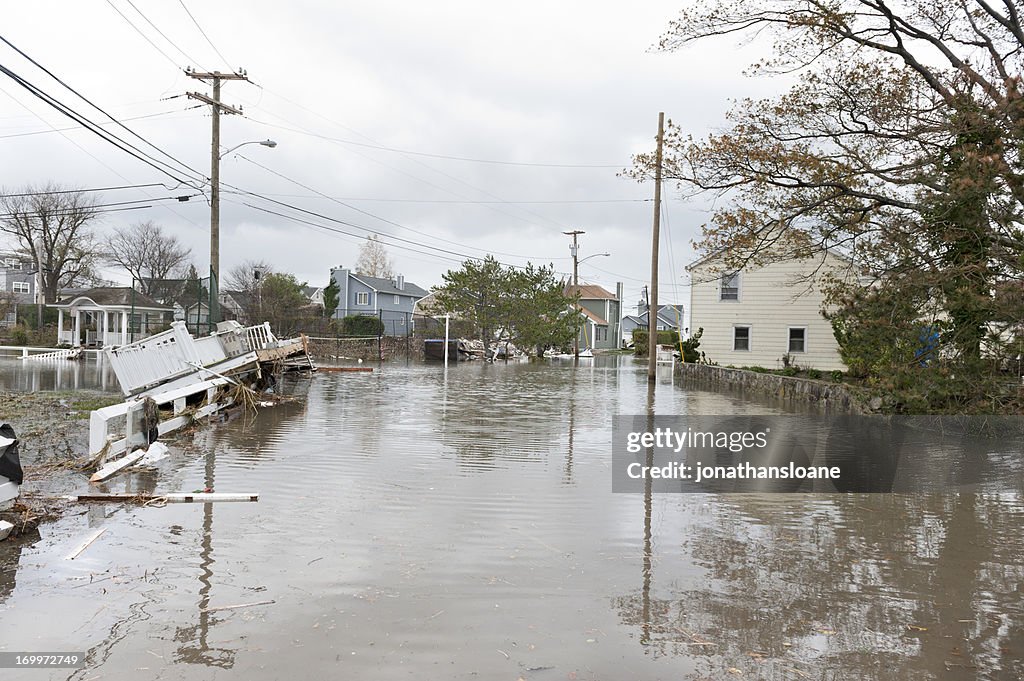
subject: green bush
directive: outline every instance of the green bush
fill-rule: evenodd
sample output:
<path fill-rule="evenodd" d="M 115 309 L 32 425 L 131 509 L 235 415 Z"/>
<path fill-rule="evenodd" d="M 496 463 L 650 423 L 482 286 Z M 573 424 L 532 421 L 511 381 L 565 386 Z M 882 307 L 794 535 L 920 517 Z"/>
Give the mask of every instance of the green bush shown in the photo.
<path fill-rule="evenodd" d="M 18 346 L 24 346 L 28 345 L 29 336 L 28 331 L 25 327 L 20 324 L 12 328 L 10 335 L 12 344 Z"/>
<path fill-rule="evenodd" d="M 831 378 L 833 382 L 840 383 L 843 381 L 844 375 L 841 370 L 833 370 L 831 373 Z"/>
<path fill-rule="evenodd" d="M 799 368 L 795 366 L 786 366 L 781 371 L 777 372 L 783 376 L 792 377 L 796 376 L 799 372 Z"/>
<path fill-rule="evenodd" d="M 376 316 L 350 315 L 342 319 L 341 326 L 341 336 L 374 337 L 383 335 L 384 329 L 384 323 Z"/>
<path fill-rule="evenodd" d="M 648 353 L 649 337 L 647 329 L 635 329 L 633 332 L 634 351 L 637 356 L 646 356 Z M 672 345 L 678 349 L 679 341 L 679 334 L 675 331 L 658 331 L 657 341 L 659 345 Z"/>
<path fill-rule="evenodd" d="M 822 371 L 812 368 L 807 370 L 807 377 L 816 380 L 822 378 Z"/>

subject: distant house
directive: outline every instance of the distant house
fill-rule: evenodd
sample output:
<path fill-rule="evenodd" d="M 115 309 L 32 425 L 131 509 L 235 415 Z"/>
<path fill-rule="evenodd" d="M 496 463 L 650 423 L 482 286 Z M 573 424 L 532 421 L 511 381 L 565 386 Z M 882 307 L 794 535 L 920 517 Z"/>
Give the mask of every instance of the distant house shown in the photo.
<path fill-rule="evenodd" d="M 35 304 L 36 286 L 34 267 L 31 258 L 21 254 L 10 252 L 0 252 L 0 326 L 11 326 L 17 323 L 16 313 L 18 304 Z"/>
<path fill-rule="evenodd" d="M 339 286 L 339 303 L 332 316 L 339 319 L 352 315 L 363 315 L 378 316 L 385 325 L 384 334 L 401 336 L 411 333 L 414 309 L 416 302 L 427 296 L 428 292 L 419 286 L 405 281 L 403 276 L 399 275 L 393 280 L 373 277 L 357 274 L 344 267 L 331 269 L 331 277 Z"/>
<path fill-rule="evenodd" d="M 311 304 L 323 309 L 324 305 L 324 287 L 307 286 L 302 287 L 303 295 L 309 300 Z"/>
<path fill-rule="evenodd" d="M 719 253 L 698 260 L 687 267 L 691 279 L 690 329 L 704 328 L 700 348 L 710 361 L 723 365 L 778 368 L 788 361 L 803 367 L 826 370 L 845 369 L 831 325 L 821 314 L 824 299 L 823 284 L 827 275 L 852 276 L 852 262 L 847 258 L 831 251 L 810 259 L 791 258 L 734 271 L 725 268 Z"/>
<path fill-rule="evenodd" d="M 598 285 L 582 285 L 576 286 L 569 284 L 564 289 L 564 294 L 570 298 L 579 293 L 577 308 L 584 316 L 584 322 L 579 334 L 579 348 L 602 349 L 617 349 L 620 341 L 622 284 L 617 285 L 617 293 L 613 294 Z"/>
<path fill-rule="evenodd" d="M 656 326 L 657 331 L 673 331 L 682 332 L 682 321 L 684 317 L 684 306 L 680 304 L 659 305 Z M 644 330 L 648 329 L 648 313 L 646 309 L 646 303 L 641 302 L 640 309 L 636 315 L 627 315 L 622 318 L 622 339 L 624 346 L 633 343 L 633 331 L 639 328 Z"/>
<path fill-rule="evenodd" d="M 57 343 L 77 347 L 99 348 L 126 344 L 149 336 L 167 328 L 174 310 L 172 306 L 164 305 L 129 287 L 97 287 L 72 294 L 52 306 L 58 310 Z"/>

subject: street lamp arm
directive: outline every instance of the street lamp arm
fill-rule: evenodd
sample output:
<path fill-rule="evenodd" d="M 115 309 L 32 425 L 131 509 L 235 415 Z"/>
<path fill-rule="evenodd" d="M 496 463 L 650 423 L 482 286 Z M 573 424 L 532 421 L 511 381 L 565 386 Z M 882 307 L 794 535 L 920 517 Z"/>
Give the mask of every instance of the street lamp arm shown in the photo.
<path fill-rule="evenodd" d="M 265 140 L 259 141 L 248 141 L 237 145 L 221 153 L 218 158 L 222 159 L 226 155 L 238 149 L 243 146 L 251 144 L 257 144 L 268 147 L 273 148 L 277 146 L 276 141 L 269 139 Z"/>
<path fill-rule="evenodd" d="M 607 257 L 612 254 L 606 252 L 604 253 L 599 253 L 591 255 L 579 260 L 577 264 L 582 263 L 592 258 L 602 256 Z"/>

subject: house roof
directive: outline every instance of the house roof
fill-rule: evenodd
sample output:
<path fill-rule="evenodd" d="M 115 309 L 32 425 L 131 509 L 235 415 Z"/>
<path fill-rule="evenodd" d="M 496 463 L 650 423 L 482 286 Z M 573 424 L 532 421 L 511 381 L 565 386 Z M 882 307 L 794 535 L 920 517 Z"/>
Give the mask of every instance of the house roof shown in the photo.
<path fill-rule="evenodd" d="M 580 295 L 580 299 L 601 299 L 616 300 L 615 295 L 598 285 L 577 285 L 567 284 L 564 288 L 564 294 L 568 297 L 573 297 L 578 290 Z"/>
<path fill-rule="evenodd" d="M 324 287 L 308 286 L 309 285 L 301 287 L 304 295 L 309 298 L 311 298 L 319 292 L 323 290 Z"/>
<path fill-rule="evenodd" d="M 148 296 L 129 287 L 96 287 L 72 295 L 53 305 L 53 307 L 64 308 L 69 308 L 77 302 L 86 299 L 100 306 L 107 307 L 130 307 L 172 311 L 173 307 L 162 305 Z"/>
<path fill-rule="evenodd" d="M 395 286 L 395 282 L 389 279 L 372 277 L 351 273 L 350 276 L 366 285 L 379 293 L 408 296 L 416 298 L 422 298 L 429 294 L 427 291 L 416 285 L 409 282 L 404 282 L 404 288 L 400 290 Z"/>
<path fill-rule="evenodd" d="M 657 316 L 658 322 L 673 328 L 678 328 L 681 324 L 683 318 L 676 319 L 672 306 L 659 306 L 660 310 Z M 628 319 L 640 326 L 646 327 L 648 324 L 648 313 L 645 312 L 639 315 L 626 315 L 623 319 Z"/>
<path fill-rule="evenodd" d="M 720 248 L 712 252 L 708 253 L 685 266 L 685 270 L 689 271 L 714 259 L 721 255 L 726 249 Z M 825 248 L 823 252 L 849 262 L 853 262 L 851 257 L 834 248 Z M 813 253 L 807 258 L 802 259 L 811 259 L 819 256 L 822 251 L 818 250 Z"/>
<path fill-rule="evenodd" d="M 579 306 L 577 306 L 577 310 L 581 312 L 589 319 L 593 322 L 598 325 L 606 325 L 609 323 L 599 316 L 587 309 Z"/>

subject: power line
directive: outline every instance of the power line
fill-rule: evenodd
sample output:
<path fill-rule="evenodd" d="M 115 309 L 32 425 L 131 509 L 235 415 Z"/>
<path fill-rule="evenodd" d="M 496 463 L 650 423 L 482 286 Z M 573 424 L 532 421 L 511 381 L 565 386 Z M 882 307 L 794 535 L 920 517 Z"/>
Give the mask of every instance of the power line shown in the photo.
<path fill-rule="evenodd" d="M 106 0 L 107 4 L 116 12 L 142 37 L 155 49 L 177 68 L 181 68 L 179 64 L 155 43 L 124 14 L 120 9 L 115 6 L 111 0 Z"/>
<path fill-rule="evenodd" d="M 365 143 L 323 135 L 303 130 L 261 121 L 250 117 L 254 122 L 271 127 L 307 135 L 343 144 L 408 155 L 465 162 L 511 166 L 578 169 L 622 169 L 622 164 L 581 164 L 559 163 L 524 162 L 466 157 L 408 150 L 375 144 Z"/>
<path fill-rule="evenodd" d="M 175 163 L 204 179 L 203 174 L 184 163 L 140 135 L 83 95 L 63 80 L 1 35 L 0 40 L 6 44 L 20 55 L 72 93 L 105 116 L 121 128 Z M 21 84 L 39 97 L 35 92 L 36 89 L 50 99 L 71 111 L 94 126 L 98 127 L 98 125 L 44 92 L 39 88 L 18 76 L 4 67 L 0 68 L 4 68 L 4 72 Z M 161 162 L 125 141 L 109 133 L 106 133 L 152 160 L 171 167 L 165 163 Z"/>
<path fill-rule="evenodd" d="M 143 204 L 153 201 L 168 201 L 172 200 L 184 202 L 199 195 L 194 194 L 186 196 L 151 198 L 136 200 L 116 202 L 101 204 L 95 204 L 61 210 L 48 211 L 47 216 L 61 216 L 77 214 L 84 212 L 92 212 L 96 209 Z M 11 213 L 0 215 L 0 217 L 11 218 L 22 216 L 32 217 L 30 213 Z M 105 210 L 96 212 L 113 212 Z M 144 207 L 153 207 L 151 206 L 141 206 Z"/>
<path fill-rule="evenodd" d="M 94 188 L 76 189 L 45 191 L 21 193 L 9 194 L 0 194 L 0 198 L 12 198 L 33 196 L 96 192 L 143 188 L 161 186 L 167 189 L 168 187 L 162 183 L 147 183 L 143 184 L 125 185 Z"/>
<path fill-rule="evenodd" d="M 104 130 L 95 123 L 69 107 L 1 64 L 0 72 L 9 77 L 37 98 L 110 144 L 125 152 L 178 182 L 187 185 L 188 181 L 182 179 L 173 172 L 169 165 L 158 160 L 115 135 Z"/>
<path fill-rule="evenodd" d="M 296 107 L 311 113 L 328 122 L 341 127 L 375 144 L 379 144 L 377 141 L 343 124 L 326 117 L 322 114 L 279 94 L 271 93 Z M 354 151 L 357 155 L 390 168 L 396 172 L 413 178 L 428 185 L 450 194 L 463 198 L 467 197 L 447 188 L 432 183 L 422 178 L 397 168 L 381 161 Z M 501 198 L 485 190 L 481 189 L 450 174 L 432 167 L 414 158 L 408 158 L 412 162 L 424 167 L 433 172 L 465 185 L 473 190 L 502 202 Z M 540 226 L 535 223 L 494 206 L 484 205 L 493 211 L 523 222 Z M 564 226 L 557 222 L 528 209 L 523 211 L 562 228 Z M 340 144 L 329 137 L 310 133 L 333 143 Z M 275 116 L 286 121 L 289 119 L 279 116 Z"/>
<path fill-rule="evenodd" d="M 40 130 L 28 132 L 0 135 L 0 139 L 2 139 L 49 134 L 55 132 L 65 132 L 79 129 L 82 126 L 74 126 L 63 128 L 52 128 L 49 130 Z M 182 110 L 172 110 L 158 113 L 148 114 L 119 119 L 123 122 L 128 121 L 139 120 L 153 118 L 178 113 L 192 109 L 199 108 L 203 105 L 195 105 Z M 107 126 L 114 123 L 98 123 L 97 125 Z"/>
<path fill-rule="evenodd" d="M 230 63 L 217 48 L 184 3 L 183 0 L 179 0 L 179 2 L 186 13 L 207 42 L 220 58 L 225 65 Z"/>
<path fill-rule="evenodd" d="M 434 236 L 404 225 L 353 206 L 338 199 L 333 198 L 311 187 L 271 169 L 239 153 L 240 157 L 249 162 L 278 177 L 286 180 L 331 201 L 362 214 L 398 228 L 406 230 L 424 237 L 451 244 L 465 247 L 465 244 Z M 478 250 L 484 253 L 489 253 L 511 257 L 521 258 L 529 260 L 528 256 L 524 256 L 517 254 L 505 253 L 470 247 L 473 250 Z"/>
<path fill-rule="evenodd" d="M 171 45 L 183 56 L 197 66 L 201 66 L 198 61 L 183 50 L 173 41 L 158 27 L 130 0 L 125 0 L 139 15 Z"/>

